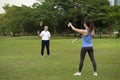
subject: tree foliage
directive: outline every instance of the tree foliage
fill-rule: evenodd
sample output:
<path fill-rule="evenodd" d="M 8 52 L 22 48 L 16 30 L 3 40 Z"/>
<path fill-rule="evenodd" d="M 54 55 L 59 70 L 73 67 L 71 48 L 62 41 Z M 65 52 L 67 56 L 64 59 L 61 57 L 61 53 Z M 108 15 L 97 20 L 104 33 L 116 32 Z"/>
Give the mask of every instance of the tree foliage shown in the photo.
<path fill-rule="evenodd" d="M 86 19 L 90 19 L 95 24 L 96 32 L 100 33 L 104 31 L 108 32 L 111 34 L 113 30 L 120 30 L 120 25 L 119 27 L 120 21 L 120 6 L 109 6 L 109 4 L 108 0 L 44 0 L 36 0 L 40 2 L 36 3 L 34 3 L 31 8 L 24 5 L 20 6 L 22 7 L 11 5 L 13 6 L 6 5 L 3 7 L 6 12 L 5 14 L 1 14 L 0 17 L 0 22 L 1 20 L 0 26 L 0 30 L 4 36 L 6 32 L 13 32 L 15 37 L 15 33 L 22 32 L 23 34 L 27 33 L 28 34 L 36 34 L 36 31 L 39 30 L 41 31 L 42 30 L 44 25 L 48 25 L 50 30 L 52 34 L 56 35 L 57 34 L 62 34 L 66 33 L 66 34 L 71 32 L 71 30 L 66 27 L 68 22 L 72 22 L 77 28 L 84 28 L 83 25 L 84 20 Z M 41 21 L 43 22 L 43 26 L 41 28 L 40 25 L 39 25 Z"/>

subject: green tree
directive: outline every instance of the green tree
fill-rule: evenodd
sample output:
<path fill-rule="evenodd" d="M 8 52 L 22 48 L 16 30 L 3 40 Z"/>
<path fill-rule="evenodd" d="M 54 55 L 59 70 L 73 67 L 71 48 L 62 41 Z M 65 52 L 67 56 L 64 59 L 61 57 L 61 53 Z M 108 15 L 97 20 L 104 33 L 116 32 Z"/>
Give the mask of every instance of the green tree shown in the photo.
<path fill-rule="evenodd" d="M 7 21 L 6 25 L 7 24 L 6 28 L 7 26 L 7 31 L 10 32 L 14 33 L 13 34 L 14 37 L 15 35 L 15 34 L 19 32 L 24 32 L 22 33 L 27 32 L 28 33 L 32 32 L 32 31 L 34 28 L 33 29 L 34 25 L 34 20 L 33 22 L 31 17 L 32 15 L 32 8 L 22 5 L 22 7 L 14 6 L 15 5 L 11 6 L 7 5 L 5 6 L 4 7 L 4 8 L 6 12 L 5 16 L 6 18 L 6 23 Z"/>
<path fill-rule="evenodd" d="M 1 24 L 0 25 L 0 29 L 4 35 L 6 31 L 8 32 L 12 31 L 14 35 L 14 37 L 16 33 L 21 32 L 24 34 L 26 33 L 29 34 L 36 34 L 37 29 L 38 30 L 42 31 L 44 25 L 48 25 L 50 30 L 52 34 L 56 35 L 57 34 L 61 34 L 61 35 L 65 33 L 65 34 L 70 33 L 72 32 L 73 34 L 72 30 L 71 30 L 66 27 L 68 23 L 68 22 L 72 22 L 77 28 L 83 28 L 83 22 L 85 19 L 89 19 L 93 22 L 95 23 L 96 32 L 100 34 L 100 37 L 102 37 L 102 33 L 103 31 L 108 32 L 110 33 L 110 37 L 114 29 L 115 30 L 119 30 L 120 14 L 120 7 L 118 6 L 110 6 L 108 0 L 44 0 L 37 0 L 38 2 L 39 3 L 34 3 L 32 7 L 28 7 L 24 5 L 23 5 L 20 7 L 16 6 L 12 5 L 14 6 L 5 5 L 4 8 L 6 12 L 4 15 L 0 15 Z M 40 28 L 40 23 L 42 20 L 43 24 Z M 75 33 L 74 33 L 75 35 L 77 34 Z"/>
<path fill-rule="evenodd" d="M 6 26 L 4 14 L 0 14 L 0 34 L 6 36 Z"/>

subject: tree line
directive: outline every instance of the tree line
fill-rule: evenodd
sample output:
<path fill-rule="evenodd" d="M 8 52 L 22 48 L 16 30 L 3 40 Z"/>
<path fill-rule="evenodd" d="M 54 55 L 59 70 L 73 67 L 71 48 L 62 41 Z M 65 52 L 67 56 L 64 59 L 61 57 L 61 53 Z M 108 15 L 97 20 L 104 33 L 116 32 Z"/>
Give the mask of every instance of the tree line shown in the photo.
<path fill-rule="evenodd" d="M 36 35 L 36 34 L 38 30 L 41 31 L 43 30 L 43 26 L 48 25 L 49 27 L 50 32 L 54 35 L 65 35 L 73 33 L 72 30 L 67 27 L 68 22 L 72 22 L 77 28 L 84 28 L 83 25 L 83 23 L 85 19 L 89 19 L 94 23 L 96 31 L 96 33 L 100 35 L 100 38 L 102 33 L 108 33 L 110 37 L 111 37 L 114 31 L 120 32 L 120 6 L 110 6 L 108 0 L 46 0 L 44 1 L 38 0 L 38 3 L 35 3 L 30 7 L 24 5 L 20 6 L 11 5 L 13 6 L 11 6 L 8 4 L 2 7 L 5 11 L 5 13 L 1 14 L 0 15 L 0 34 L 2 35 L 6 35 L 10 34 L 14 36 L 19 33 L 19 34 L 24 35 Z M 76 35 L 76 33 L 73 34 Z"/>

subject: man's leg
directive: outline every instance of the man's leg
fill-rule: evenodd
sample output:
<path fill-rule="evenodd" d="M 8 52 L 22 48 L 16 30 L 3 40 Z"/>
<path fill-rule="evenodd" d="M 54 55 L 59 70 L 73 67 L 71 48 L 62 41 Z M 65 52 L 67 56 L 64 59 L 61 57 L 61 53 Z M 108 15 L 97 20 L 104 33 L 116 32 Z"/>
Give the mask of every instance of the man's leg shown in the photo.
<path fill-rule="evenodd" d="M 46 43 L 47 55 L 50 55 L 50 51 L 49 46 L 50 42 L 49 44 L 49 39 Z"/>
<path fill-rule="evenodd" d="M 44 53 L 45 43 L 46 42 L 42 40 L 41 47 L 42 47 L 41 50 L 41 54 L 43 57 Z"/>

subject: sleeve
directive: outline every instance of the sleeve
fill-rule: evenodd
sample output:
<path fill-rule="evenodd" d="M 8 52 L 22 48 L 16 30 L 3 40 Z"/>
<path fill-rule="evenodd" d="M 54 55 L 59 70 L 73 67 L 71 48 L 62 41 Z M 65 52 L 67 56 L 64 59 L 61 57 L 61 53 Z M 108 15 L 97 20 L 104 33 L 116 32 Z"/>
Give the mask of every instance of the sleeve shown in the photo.
<path fill-rule="evenodd" d="M 42 37 L 43 36 L 43 32 L 41 32 L 39 36 Z"/>
<path fill-rule="evenodd" d="M 50 31 L 49 33 L 49 37 L 51 37 Z"/>

